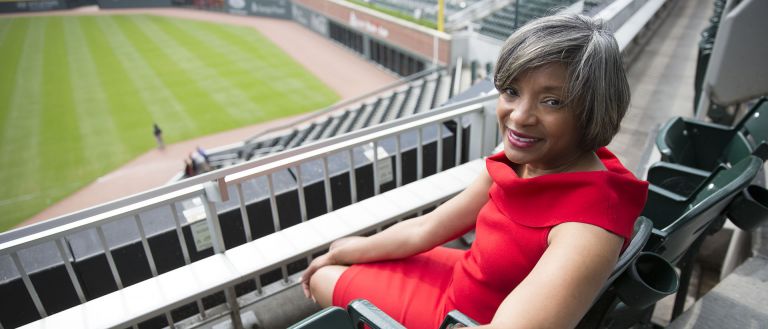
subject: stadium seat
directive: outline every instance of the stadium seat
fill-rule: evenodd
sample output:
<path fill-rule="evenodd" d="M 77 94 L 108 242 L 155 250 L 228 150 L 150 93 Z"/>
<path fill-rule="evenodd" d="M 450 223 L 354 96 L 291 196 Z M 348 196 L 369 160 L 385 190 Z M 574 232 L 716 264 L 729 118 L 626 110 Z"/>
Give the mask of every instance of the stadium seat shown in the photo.
<path fill-rule="evenodd" d="M 763 96 L 735 126 L 731 127 L 678 117 L 667 122 L 660 130 L 656 140 L 657 147 L 661 155 L 663 161 L 682 165 L 706 171 L 711 171 L 720 164 L 724 162 L 723 156 L 727 156 L 729 152 L 740 152 L 737 150 L 727 149 L 731 146 L 739 147 L 739 141 L 732 141 L 737 132 L 743 132 L 744 136 L 751 138 L 752 149 L 765 142 L 768 123 L 765 118 L 768 114 L 768 104 Z"/>
<path fill-rule="evenodd" d="M 351 301 L 346 312 L 343 308 L 337 307 L 329 307 L 322 310 L 289 327 L 289 329 L 353 329 L 360 328 L 364 323 L 368 328 L 375 329 L 406 329 L 400 324 L 368 301 L 363 299 Z"/>
<path fill-rule="evenodd" d="M 648 200 L 642 214 L 653 221 L 654 229 L 646 249 L 657 253 L 671 263 L 681 268 L 680 285 L 672 315 L 673 319 L 682 312 L 688 285 L 693 268 L 693 261 L 704 238 L 706 233 L 711 233 L 720 227 L 724 221 L 724 214 L 731 201 L 755 178 L 763 163 L 762 159 L 751 155 L 730 167 L 719 165 L 690 196 L 683 196 L 652 184 L 649 189 Z"/>
<path fill-rule="evenodd" d="M 735 132 L 726 145 L 721 147 L 722 143 L 711 136 L 707 137 L 689 138 L 690 134 L 677 135 L 676 139 L 669 145 L 675 145 L 675 156 L 667 159 L 677 161 L 672 163 L 661 161 L 656 163 L 648 169 L 647 180 L 654 185 L 686 197 L 692 194 L 710 174 L 713 169 L 722 164 L 729 166 L 738 162 L 752 154 L 754 148 L 744 135 L 739 132 Z M 712 144 L 711 148 L 705 147 Z"/>

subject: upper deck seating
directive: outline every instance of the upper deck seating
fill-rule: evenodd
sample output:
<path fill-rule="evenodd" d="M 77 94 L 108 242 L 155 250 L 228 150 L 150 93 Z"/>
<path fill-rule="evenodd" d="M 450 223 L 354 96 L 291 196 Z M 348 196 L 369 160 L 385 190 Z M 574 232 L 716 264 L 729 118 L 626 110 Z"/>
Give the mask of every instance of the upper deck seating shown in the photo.
<path fill-rule="evenodd" d="M 248 161 L 272 153 L 306 144 L 396 119 L 427 111 L 443 104 L 455 95 L 452 89 L 454 75 L 443 69 L 406 83 L 394 90 L 383 92 L 374 99 L 358 105 L 352 106 L 345 110 L 302 126 L 298 127 L 278 136 L 265 137 L 246 142 L 242 147 L 242 161 Z"/>
<path fill-rule="evenodd" d="M 476 21 L 480 27 L 479 33 L 501 40 L 506 40 L 518 26 L 521 26 L 533 19 L 551 14 L 553 10 L 570 5 L 576 1 L 571 0 L 520 0 L 502 8 L 488 16 L 482 18 Z"/>

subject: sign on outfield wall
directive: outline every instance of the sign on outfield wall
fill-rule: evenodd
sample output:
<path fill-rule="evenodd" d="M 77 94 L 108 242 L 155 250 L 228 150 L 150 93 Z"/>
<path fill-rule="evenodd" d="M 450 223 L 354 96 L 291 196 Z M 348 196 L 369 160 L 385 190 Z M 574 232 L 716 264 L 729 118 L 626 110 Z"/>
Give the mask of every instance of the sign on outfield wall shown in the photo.
<path fill-rule="evenodd" d="M 329 36 L 329 26 L 328 19 L 322 15 L 306 9 L 302 7 L 295 4 L 293 6 L 293 19 L 297 22 L 314 31 L 323 35 L 327 37 Z"/>
<path fill-rule="evenodd" d="M 270 17 L 289 19 L 291 18 L 291 2 L 288 0 L 227 0 L 227 11 L 232 14 L 243 15 L 265 16 Z"/>
<path fill-rule="evenodd" d="M 171 0 L 97 0 L 98 4 L 100 8 L 140 8 L 163 7 L 171 7 Z"/>
<path fill-rule="evenodd" d="M 395 45 L 426 58 L 434 58 L 438 63 L 446 64 L 450 59 L 450 46 L 451 40 L 450 35 L 411 23 L 400 20 L 374 11 L 370 9 L 354 5 L 343 1 L 331 0 L 326 1 L 310 0 L 291 0 L 296 4 L 322 15 L 335 22 L 348 27 L 352 30 L 365 34 L 372 38 L 382 40 L 387 43 Z"/>
<path fill-rule="evenodd" d="M 0 1 L 0 12 L 17 12 L 40 11 L 50 10 L 57 9 L 63 9 L 67 8 L 67 4 L 66 0 L 30 0 L 28 1 Z"/>

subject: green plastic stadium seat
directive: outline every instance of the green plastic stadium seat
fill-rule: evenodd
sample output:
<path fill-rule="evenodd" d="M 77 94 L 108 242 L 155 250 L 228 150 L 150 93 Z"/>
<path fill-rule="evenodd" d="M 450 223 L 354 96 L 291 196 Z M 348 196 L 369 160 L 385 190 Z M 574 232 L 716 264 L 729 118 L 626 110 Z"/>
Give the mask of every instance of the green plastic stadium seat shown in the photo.
<path fill-rule="evenodd" d="M 351 302 L 348 306 L 347 310 L 335 306 L 326 308 L 316 313 L 289 327 L 289 329 L 353 329 L 360 328 L 364 323 L 368 328 L 375 329 L 406 329 L 400 324 L 368 301 L 363 299 L 358 299 Z"/>
<path fill-rule="evenodd" d="M 656 163 L 649 168 L 647 174 L 647 180 L 654 185 L 686 197 L 692 194 L 703 182 L 710 174 L 710 170 L 703 169 L 698 167 L 707 167 L 723 164 L 730 166 L 749 156 L 753 153 L 752 143 L 748 141 L 746 137 L 739 132 L 735 132 L 728 143 L 722 149 L 719 155 L 715 156 L 716 151 L 705 150 L 700 153 L 708 153 L 707 157 L 699 157 L 697 164 L 706 163 L 706 165 L 698 166 L 693 166 L 694 163 L 687 162 L 679 163 L 673 163 L 661 161 Z M 690 159 L 695 158 L 695 154 L 689 156 L 686 154 L 682 159 Z M 679 145 L 685 142 L 680 142 Z"/>
<path fill-rule="evenodd" d="M 743 147 L 747 144 L 750 154 L 757 146 L 766 141 L 768 128 L 768 100 L 763 96 L 745 115 L 736 125 L 732 127 L 698 121 L 680 117 L 674 118 L 669 121 L 660 129 L 656 142 L 662 161 L 673 163 L 707 171 L 713 171 L 719 164 L 739 160 L 744 151 Z M 733 141 L 733 138 L 744 138 L 750 142 L 744 145 L 741 140 Z M 744 136 L 736 136 L 739 131 Z"/>
<path fill-rule="evenodd" d="M 350 329 L 355 329 L 355 328 L 349 315 L 343 308 L 337 307 L 328 307 L 316 313 L 289 327 L 289 329 L 316 329 L 327 328 Z"/>
<path fill-rule="evenodd" d="M 647 250 L 657 252 L 673 264 L 678 262 L 683 255 L 694 242 L 714 220 L 722 219 L 724 209 L 733 198 L 754 179 L 763 163 L 761 159 L 754 156 L 748 156 L 729 168 L 723 165 L 719 167 L 689 196 L 680 195 L 663 188 L 650 184 L 648 199 L 642 214 L 653 221 L 654 229 Z"/>
<path fill-rule="evenodd" d="M 649 188 L 648 200 L 642 214 L 653 221 L 654 229 L 646 250 L 655 252 L 671 263 L 681 268 L 680 279 L 680 288 L 677 294 L 672 314 L 672 320 L 682 312 L 688 285 L 693 271 L 693 263 L 705 234 L 719 229 L 725 218 L 724 213 L 733 199 L 753 181 L 763 164 L 762 158 L 751 155 L 729 167 L 724 164 L 719 165 L 690 196 L 684 196 L 651 184 Z"/>

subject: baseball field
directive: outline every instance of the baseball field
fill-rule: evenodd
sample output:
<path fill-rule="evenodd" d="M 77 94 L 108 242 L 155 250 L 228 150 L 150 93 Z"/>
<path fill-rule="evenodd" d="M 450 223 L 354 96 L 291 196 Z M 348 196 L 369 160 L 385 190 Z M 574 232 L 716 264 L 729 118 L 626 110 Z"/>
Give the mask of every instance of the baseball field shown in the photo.
<path fill-rule="evenodd" d="M 117 15 L 111 16 L 0 17 L 0 183 L 0 232 L 8 229 L 137 156 L 155 147 L 152 126 L 156 122 L 162 129 L 167 144 L 325 107 L 338 100 L 339 96 L 255 30 L 250 28 L 147 15 Z"/>

